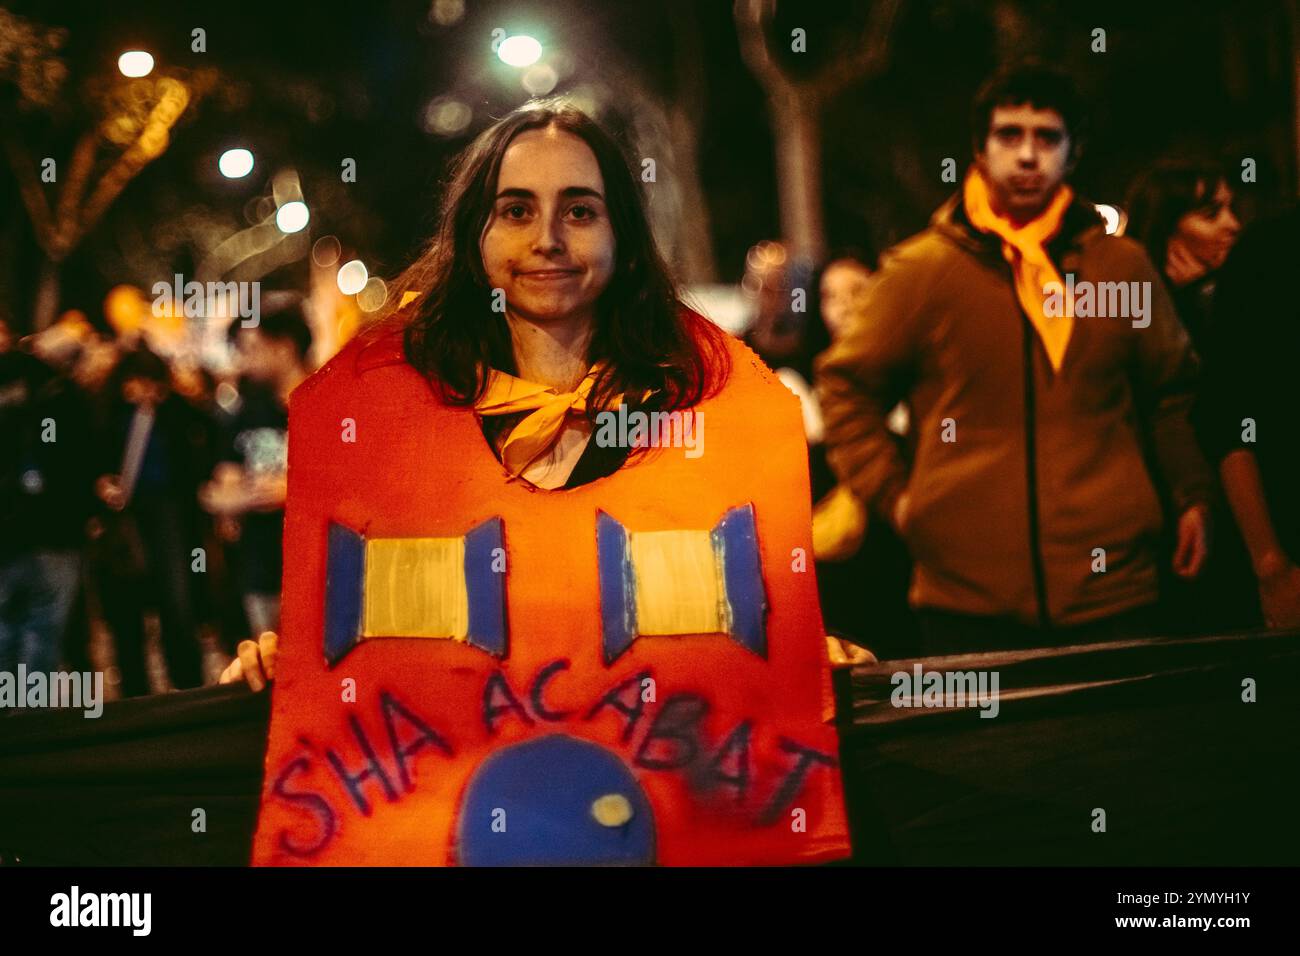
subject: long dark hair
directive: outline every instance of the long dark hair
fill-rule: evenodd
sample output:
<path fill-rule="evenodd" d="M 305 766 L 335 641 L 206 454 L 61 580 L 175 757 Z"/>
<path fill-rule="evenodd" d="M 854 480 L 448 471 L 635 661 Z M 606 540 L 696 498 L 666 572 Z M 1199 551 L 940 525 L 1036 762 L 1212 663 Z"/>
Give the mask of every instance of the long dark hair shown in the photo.
<path fill-rule="evenodd" d="M 1178 221 L 1187 213 L 1212 202 L 1218 184 L 1229 182 L 1225 166 L 1211 159 L 1199 158 L 1180 158 L 1160 161 L 1147 170 L 1135 181 L 1126 198 L 1127 234 L 1145 247 L 1157 270 L 1164 274 L 1169 241 L 1176 230 Z"/>
<path fill-rule="evenodd" d="M 506 316 L 490 308 L 492 292 L 482 262 L 479 241 L 493 211 L 502 156 L 513 139 L 522 132 L 552 126 L 581 138 L 592 150 L 600 168 L 616 244 L 616 261 L 611 279 L 598 300 L 589 358 L 607 363 L 594 384 L 586 409 L 590 421 L 621 392 L 628 403 L 667 410 L 692 406 L 720 388 L 730 368 L 723 331 L 682 309 L 651 233 L 640 192 L 626 158 L 612 137 L 587 115 L 558 101 L 529 104 L 501 119 L 480 134 L 454 163 L 442 204 L 439 228 L 420 257 L 391 285 L 390 313 L 398 310 L 404 292 L 419 292 L 403 334 L 406 360 L 429 378 L 447 404 L 471 406 L 486 389 L 486 368 L 512 373 L 516 370 Z"/>

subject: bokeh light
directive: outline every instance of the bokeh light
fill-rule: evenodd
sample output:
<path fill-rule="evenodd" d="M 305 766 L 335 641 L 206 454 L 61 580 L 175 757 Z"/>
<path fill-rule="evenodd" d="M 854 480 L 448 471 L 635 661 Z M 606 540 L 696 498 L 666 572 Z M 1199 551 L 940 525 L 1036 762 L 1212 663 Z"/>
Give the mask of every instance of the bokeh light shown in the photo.
<path fill-rule="evenodd" d="M 235 148 L 224 151 L 218 161 L 219 171 L 227 178 L 236 179 L 245 177 L 252 171 L 254 164 L 253 154 L 246 148 Z"/>
<path fill-rule="evenodd" d="M 279 207 L 276 213 L 276 224 L 281 231 L 287 234 L 297 233 L 307 226 L 310 216 L 308 208 L 304 202 L 298 201 L 289 201 Z"/>
<path fill-rule="evenodd" d="M 499 58 L 508 65 L 521 68 L 531 66 L 540 59 L 542 52 L 542 47 L 539 41 L 530 36 L 520 34 L 505 38 L 500 44 L 497 51 Z"/>
<path fill-rule="evenodd" d="M 1115 206 L 1107 204 L 1098 204 L 1094 207 L 1104 221 L 1107 234 L 1112 235 L 1123 235 L 1127 222 L 1127 216 L 1122 210 Z"/>
<path fill-rule="evenodd" d="M 452 26 L 463 18 L 465 11 L 465 5 L 464 0 L 434 0 L 430 9 L 429 19 L 441 26 Z"/>
<path fill-rule="evenodd" d="M 147 76 L 154 69 L 154 58 L 147 51 L 134 50 L 122 53 L 118 59 L 118 69 L 126 77 L 135 78 Z"/>
<path fill-rule="evenodd" d="M 558 83 L 558 76 L 555 69 L 548 64 L 537 64 L 528 68 L 521 77 L 521 84 L 527 93 L 533 96 L 543 96 L 552 92 Z"/>
<path fill-rule="evenodd" d="M 384 304 L 387 297 L 387 287 L 383 280 L 377 277 L 370 277 L 363 288 L 357 295 L 357 303 L 362 310 L 368 312 L 378 311 Z"/>
<path fill-rule="evenodd" d="M 341 256 L 341 244 L 337 237 L 330 235 L 322 237 L 315 242 L 312 249 L 312 258 L 314 263 L 321 268 L 327 268 L 336 264 Z"/>
<path fill-rule="evenodd" d="M 338 287 L 342 293 L 349 295 L 358 293 L 365 288 L 369 278 L 367 268 L 358 258 L 344 264 L 338 272 L 337 281 Z"/>
<path fill-rule="evenodd" d="M 441 96 L 431 101 L 425 109 L 424 126 L 426 131 L 445 136 L 454 136 L 464 131 L 472 120 L 472 111 L 469 106 L 457 99 L 447 96 Z"/>

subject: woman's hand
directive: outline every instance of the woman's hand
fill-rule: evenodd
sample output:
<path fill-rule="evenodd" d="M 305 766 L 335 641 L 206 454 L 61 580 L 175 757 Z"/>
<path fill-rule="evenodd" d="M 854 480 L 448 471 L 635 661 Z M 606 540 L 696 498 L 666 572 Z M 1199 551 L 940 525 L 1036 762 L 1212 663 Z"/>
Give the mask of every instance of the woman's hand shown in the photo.
<path fill-rule="evenodd" d="M 237 648 L 237 655 L 220 676 L 219 683 L 224 684 L 245 680 L 253 691 L 260 691 L 274 678 L 275 666 L 278 650 L 278 637 L 275 632 L 267 631 L 261 634 L 257 641 L 247 640 L 241 642 Z"/>
<path fill-rule="evenodd" d="M 1165 273 L 1176 287 L 1186 285 L 1204 276 L 1209 268 L 1193 254 L 1182 239 L 1176 236 L 1170 239 L 1167 245 Z"/>
<path fill-rule="evenodd" d="M 864 664 L 874 663 L 878 660 L 870 651 L 851 642 L 829 635 L 825 635 L 828 657 L 833 667 L 849 667 Z"/>

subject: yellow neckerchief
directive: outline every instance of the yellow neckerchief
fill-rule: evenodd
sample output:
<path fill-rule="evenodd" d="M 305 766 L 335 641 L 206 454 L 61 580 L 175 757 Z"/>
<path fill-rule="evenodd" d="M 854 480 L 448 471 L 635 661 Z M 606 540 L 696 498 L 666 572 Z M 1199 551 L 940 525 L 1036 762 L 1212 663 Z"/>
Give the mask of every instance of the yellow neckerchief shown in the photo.
<path fill-rule="evenodd" d="M 488 384 L 483 395 L 474 406 L 480 416 L 505 415 L 525 411 L 533 411 L 512 429 L 501 451 L 503 463 L 512 477 L 518 477 L 536 460 L 547 453 L 559 439 L 570 415 L 579 416 L 585 414 L 587 398 L 604 364 L 596 363 L 574 391 L 564 392 L 493 369 L 489 370 Z M 622 400 L 620 395 L 612 404 L 616 405 Z"/>
<path fill-rule="evenodd" d="M 596 363 L 573 392 L 560 393 L 556 389 L 493 369 L 489 370 L 488 384 L 483 395 L 475 404 L 475 410 L 481 416 L 507 415 L 525 411 L 533 411 L 512 429 L 501 451 L 503 463 L 512 477 L 518 477 L 536 460 L 547 453 L 559 441 L 569 415 L 580 416 L 586 412 L 586 400 L 604 364 Z M 409 290 L 404 292 L 398 308 L 403 308 L 420 296 L 418 292 Z M 623 400 L 620 394 L 610 403 L 616 406 Z"/>
<path fill-rule="evenodd" d="M 977 170 L 972 169 L 965 180 L 963 197 L 966 213 L 972 225 L 980 231 L 997 235 L 1002 241 L 1002 255 L 1012 267 L 1017 297 L 1042 341 L 1054 371 L 1060 370 L 1073 328 L 1073 303 L 1066 302 L 1060 316 L 1046 316 L 1045 311 L 1046 286 L 1055 282 L 1064 296 L 1064 282 L 1044 249 L 1045 245 L 1059 231 L 1063 217 L 1073 198 L 1073 190 L 1064 184 L 1041 215 L 1020 227 L 995 213 L 990 204 L 987 185 Z"/>

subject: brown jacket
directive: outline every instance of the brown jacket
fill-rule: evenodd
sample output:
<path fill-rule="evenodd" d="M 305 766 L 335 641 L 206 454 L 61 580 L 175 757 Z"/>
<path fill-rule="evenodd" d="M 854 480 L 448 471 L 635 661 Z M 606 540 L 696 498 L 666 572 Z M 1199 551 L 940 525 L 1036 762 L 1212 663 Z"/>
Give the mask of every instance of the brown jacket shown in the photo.
<path fill-rule="evenodd" d="M 1092 206 L 1075 201 L 1048 250 L 1061 275 L 1082 282 L 1145 282 L 1146 328 L 1129 317 L 1077 318 L 1060 373 L 1053 373 L 1043 347 L 1015 296 L 1011 272 L 996 237 L 976 232 L 955 196 L 933 216 L 931 227 L 888 252 L 859 322 L 818 360 L 817 369 L 830 463 L 842 481 L 888 519 L 901 492 L 910 494 L 900 532 L 916 561 L 910 596 L 913 605 L 983 615 L 1009 615 L 1031 624 L 1074 625 L 1145 605 L 1157 599 L 1157 549 L 1163 508 L 1148 458 L 1163 478 L 1164 496 L 1175 515 L 1210 498 L 1213 480 L 1187 421 L 1197 360 L 1161 281 L 1140 245 L 1130 239 L 1108 236 Z M 899 399 L 910 405 L 914 457 L 910 471 L 885 428 L 885 416 Z"/>

